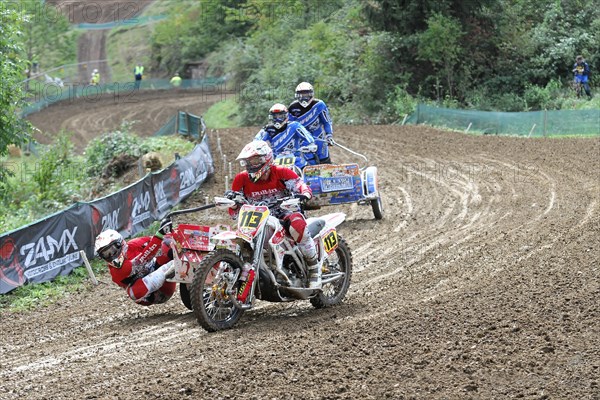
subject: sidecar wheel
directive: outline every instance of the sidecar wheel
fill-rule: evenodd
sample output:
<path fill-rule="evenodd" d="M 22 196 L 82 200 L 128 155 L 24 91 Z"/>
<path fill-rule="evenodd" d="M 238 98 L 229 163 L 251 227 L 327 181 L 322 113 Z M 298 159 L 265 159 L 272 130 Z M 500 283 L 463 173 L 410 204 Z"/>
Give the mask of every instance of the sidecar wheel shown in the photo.
<path fill-rule="evenodd" d="M 179 286 L 181 300 L 185 307 L 191 310 L 193 309 L 190 294 L 190 292 L 187 286 L 188 285 L 184 283 L 180 283 Z"/>
<path fill-rule="evenodd" d="M 236 294 L 238 282 L 232 280 L 236 269 L 242 270 L 243 263 L 239 256 L 229 250 L 223 249 L 216 249 L 203 258 L 194 276 L 191 288 L 191 300 L 193 312 L 200 326 L 210 332 L 233 328 L 242 315 L 244 311 L 236 307 L 229 299 L 227 291 L 233 287 Z"/>
<path fill-rule="evenodd" d="M 381 196 L 380 195 L 375 199 L 371 200 L 371 204 L 374 216 L 376 220 L 381 220 L 383 217 L 383 205 L 381 200 Z"/>
<path fill-rule="evenodd" d="M 322 291 L 316 296 L 310 299 L 311 304 L 316 308 L 324 308 L 336 305 L 342 302 L 349 288 L 352 274 L 352 255 L 348 246 L 344 239 L 338 233 L 338 238 L 339 242 L 338 247 L 327 259 L 324 264 L 325 268 L 329 271 L 324 272 L 323 276 L 334 273 L 345 272 L 344 277 L 336 281 L 330 283 L 323 286 Z"/>

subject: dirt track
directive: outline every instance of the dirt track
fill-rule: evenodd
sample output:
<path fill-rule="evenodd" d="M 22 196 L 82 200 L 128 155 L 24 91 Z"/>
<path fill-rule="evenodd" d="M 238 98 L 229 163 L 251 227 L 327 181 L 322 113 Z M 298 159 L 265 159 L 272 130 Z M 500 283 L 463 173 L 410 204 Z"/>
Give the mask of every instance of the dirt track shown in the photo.
<path fill-rule="evenodd" d="M 121 23 L 134 19 L 140 16 L 146 7 L 151 4 L 154 0 L 104 0 L 100 1 L 92 0 L 46 0 L 46 7 L 43 11 L 49 14 L 56 12 L 62 13 L 71 24 L 88 24 Z M 78 63 L 83 64 L 79 66 L 79 82 L 89 82 L 91 72 L 96 67 L 99 71 L 102 82 L 113 82 L 111 76 L 111 70 L 106 62 L 101 61 L 107 58 L 106 42 L 109 29 L 89 30 L 82 33 L 78 40 Z"/>
<path fill-rule="evenodd" d="M 331 309 L 315 310 L 308 304 L 262 304 L 259 308 L 246 313 L 234 330 L 209 335 L 198 327 L 191 313 L 175 298 L 165 305 L 143 308 L 128 300 L 123 291 L 105 280 L 44 310 L 22 314 L 3 313 L 0 367 L 1 399 L 176 399 L 181 398 L 210 399 L 481 399 L 519 398 L 536 399 L 600 399 L 600 211 L 600 143 L 598 139 L 531 140 L 495 137 L 476 137 L 415 126 L 337 127 L 336 136 L 341 143 L 366 154 L 379 171 L 387 216 L 381 221 L 374 221 L 369 207 L 343 206 L 348 218 L 341 229 L 354 253 L 354 277 L 345 304 Z M 85 108 L 54 106 L 45 111 L 45 127 L 60 127 L 66 117 L 89 135 L 106 125 L 76 113 Z M 251 128 L 220 131 L 223 146 L 230 160 L 257 130 Z M 126 111 L 122 107 L 105 105 L 97 113 L 107 120 Z M 203 190 L 211 195 L 223 192 L 220 174 Z M 162 109 L 165 100 L 145 99 L 139 110 Z M 351 160 L 335 149 L 334 160 Z"/>
<path fill-rule="evenodd" d="M 90 139 L 100 134 L 118 129 L 124 120 L 134 123 L 132 131 L 141 136 L 151 136 L 161 128 L 173 116 L 179 111 L 184 111 L 197 115 L 202 115 L 211 105 L 232 95 L 228 92 L 220 92 L 211 88 L 204 90 L 175 90 L 135 91 L 130 88 L 125 87 L 120 91 L 96 96 L 96 92 L 90 92 L 89 96 L 82 98 L 73 98 L 59 104 L 54 104 L 39 112 L 28 116 L 28 120 L 35 126 L 42 130 L 44 134 L 35 136 L 40 143 L 49 143 L 56 134 L 62 130 L 73 133 L 72 140 L 78 150 L 83 150 Z"/>

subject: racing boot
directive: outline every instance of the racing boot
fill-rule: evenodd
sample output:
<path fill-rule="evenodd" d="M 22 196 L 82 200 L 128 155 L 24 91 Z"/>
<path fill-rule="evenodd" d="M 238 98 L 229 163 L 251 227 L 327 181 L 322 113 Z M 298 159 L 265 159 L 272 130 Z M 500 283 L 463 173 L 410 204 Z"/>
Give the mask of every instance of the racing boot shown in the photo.
<path fill-rule="evenodd" d="M 302 241 L 297 244 L 306 262 L 308 268 L 309 284 L 309 288 L 314 289 L 321 289 L 321 266 L 322 262 L 319 260 L 316 247 L 313 239 L 309 237 L 305 237 Z"/>
<path fill-rule="evenodd" d="M 322 285 L 321 277 L 322 271 L 322 263 L 315 254 L 315 258 L 307 259 L 308 272 L 309 280 L 309 289 L 321 289 Z"/>

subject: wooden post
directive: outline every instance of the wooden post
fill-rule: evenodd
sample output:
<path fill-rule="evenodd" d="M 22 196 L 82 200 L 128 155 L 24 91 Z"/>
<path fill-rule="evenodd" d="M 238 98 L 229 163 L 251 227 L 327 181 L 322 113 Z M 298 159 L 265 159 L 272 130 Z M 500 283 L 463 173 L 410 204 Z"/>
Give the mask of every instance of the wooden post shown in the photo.
<path fill-rule="evenodd" d="M 84 250 L 80 250 L 80 255 L 85 265 L 91 280 L 94 285 L 98 285 L 98 282 L 88 260 Z"/>

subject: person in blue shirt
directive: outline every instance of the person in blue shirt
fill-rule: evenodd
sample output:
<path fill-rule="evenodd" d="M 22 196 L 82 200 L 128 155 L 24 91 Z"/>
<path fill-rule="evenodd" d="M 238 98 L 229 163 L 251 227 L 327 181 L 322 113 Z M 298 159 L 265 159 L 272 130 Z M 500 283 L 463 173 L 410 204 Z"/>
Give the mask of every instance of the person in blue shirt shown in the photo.
<path fill-rule="evenodd" d="M 269 111 L 269 122 L 255 135 L 255 140 L 262 140 L 268 143 L 272 149 L 274 154 L 274 158 L 287 154 L 296 156 L 295 165 L 301 170 L 308 164 L 318 164 L 313 153 L 301 153 L 300 149 L 308 147 L 315 151 L 317 150 L 314 139 L 310 133 L 299 123 L 290 121 L 287 107 L 283 104 L 277 103 L 272 106 Z"/>
<path fill-rule="evenodd" d="M 592 96 L 591 91 L 589 84 L 590 68 L 588 64 L 580 54 L 576 58 L 576 62 L 573 67 L 574 81 L 576 83 L 581 83 L 587 95 L 591 100 Z"/>
<path fill-rule="evenodd" d="M 314 87 L 309 82 L 302 82 L 295 88 L 295 100 L 289 105 L 289 115 L 290 121 L 296 121 L 303 125 L 312 135 L 318 148 L 317 154 L 320 163 L 327 164 L 331 163 L 328 147 L 333 145 L 333 132 L 332 123 L 329 111 L 325 103 L 321 100 L 314 98 Z"/>

